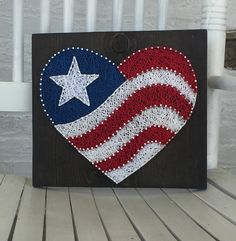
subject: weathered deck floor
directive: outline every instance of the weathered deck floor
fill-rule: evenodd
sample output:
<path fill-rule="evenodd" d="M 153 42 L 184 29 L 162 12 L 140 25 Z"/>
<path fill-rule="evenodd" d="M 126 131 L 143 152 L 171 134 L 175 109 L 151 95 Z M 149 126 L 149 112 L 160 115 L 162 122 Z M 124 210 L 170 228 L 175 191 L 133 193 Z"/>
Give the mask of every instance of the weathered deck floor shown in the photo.
<path fill-rule="evenodd" d="M 236 240 L 236 177 L 221 169 L 217 169 L 208 172 L 208 191 L 201 191 L 170 189 L 136 189 L 132 188 L 126 189 L 96 188 L 58 188 L 36 189 L 31 187 L 31 181 L 21 177 L 9 175 L 0 175 L 0 241 L 53 241 L 101 241 L 110 240 L 114 241 L 145 240 L 149 241 L 180 240 L 192 241 L 225 240 L 232 241 Z"/>

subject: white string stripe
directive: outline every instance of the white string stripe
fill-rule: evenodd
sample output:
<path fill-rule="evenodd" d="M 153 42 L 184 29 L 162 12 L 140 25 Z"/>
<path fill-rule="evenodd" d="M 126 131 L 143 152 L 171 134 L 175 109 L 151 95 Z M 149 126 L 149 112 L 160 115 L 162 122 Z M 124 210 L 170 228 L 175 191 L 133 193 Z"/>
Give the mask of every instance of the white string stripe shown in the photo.
<path fill-rule="evenodd" d="M 157 69 L 145 73 L 129 81 L 124 82 L 105 102 L 92 112 L 85 116 L 73 122 L 62 124 L 55 125 L 56 129 L 65 137 L 78 136 L 83 134 L 89 131 L 94 128 L 100 123 L 106 119 L 113 113 L 116 108 L 120 105 L 136 91 L 147 86 L 158 84 L 170 85 L 175 88 L 191 103 L 195 103 L 196 95 L 193 91 L 181 76 L 168 70 Z"/>

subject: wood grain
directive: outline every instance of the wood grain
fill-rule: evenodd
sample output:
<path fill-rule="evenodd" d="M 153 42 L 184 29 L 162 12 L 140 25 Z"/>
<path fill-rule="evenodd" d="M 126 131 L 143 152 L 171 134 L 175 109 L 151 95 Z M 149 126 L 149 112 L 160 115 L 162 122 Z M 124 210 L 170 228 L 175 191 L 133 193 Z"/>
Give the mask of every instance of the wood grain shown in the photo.
<path fill-rule="evenodd" d="M 111 188 L 94 188 L 93 191 L 94 196 L 96 204 L 104 224 L 106 230 L 108 234 L 109 240 L 116 241 L 124 241 L 131 240 L 136 241 L 140 240 L 139 236 L 138 236 L 129 220 L 124 211 L 120 205 Z"/>
<path fill-rule="evenodd" d="M 98 211 L 94 202 L 94 199 L 90 188 L 70 188 L 70 194 L 71 202 L 73 213 L 75 223 L 78 239 L 81 241 L 89 241 L 93 240 L 100 241 L 104 241 L 108 240 L 104 229 L 101 221 L 99 215 Z"/>
<path fill-rule="evenodd" d="M 46 240 L 49 241 L 74 241 L 74 234 L 72 222 L 72 218 L 69 199 L 68 189 L 66 188 L 52 188 L 47 190 L 46 219 Z"/>
<path fill-rule="evenodd" d="M 173 236 L 160 220 L 140 196 L 135 189 L 131 188 L 122 189 L 118 188 L 114 190 L 124 209 L 129 217 L 131 221 L 138 231 L 144 240 L 153 241 L 159 240 L 166 241 L 171 241 L 177 240 Z"/>
<path fill-rule="evenodd" d="M 21 195 L 25 182 L 25 178 L 10 175 L 6 175 L 0 187 L 0 240 L 3 241 L 7 241 L 7 240 L 10 235 L 11 229 L 13 225 L 13 223 L 17 213 L 17 209 L 20 201 Z"/>
<path fill-rule="evenodd" d="M 231 241 L 236 239 L 236 232 L 235 225 L 230 222 L 231 221 L 226 220 L 223 216 L 216 212 L 200 199 L 187 190 L 173 189 L 166 189 L 164 190 L 168 195 L 171 200 L 172 200 L 183 210 L 191 217 L 203 228 L 208 232 L 215 238 L 222 241 Z"/>
<path fill-rule="evenodd" d="M 208 178 L 209 182 L 213 184 L 215 186 L 220 189 L 224 192 L 229 195 L 233 198 L 236 199 L 236 176 L 221 168 L 216 169 L 210 170 L 208 172 Z"/>
<path fill-rule="evenodd" d="M 37 241 L 41 241 L 43 234 L 44 219 L 45 203 L 45 193 L 46 193 L 45 189 L 37 189 L 33 188 L 30 180 L 28 180 L 25 185 L 19 209 L 18 218 L 16 224 L 12 241 L 28 241 L 32 240 Z"/>
<path fill-rule="evenodd" d="M 214 239 L 203 229 L 198 225 L 184 212 L 169 198 L 164 194 L 164 192 L 159 189 L 151 188 L 146 189 L 142 188 L 143 189 L 138 189 L 139 193 L 141 194 L 144 199 L 152 209 L 172 232 L 178 240 L 185 241 L 191 240 L 192 241 L 213 241 Z"/>
<path fill-rule="evenodd" d="M 227 195 L 212 185 L 208 183 L 208 190 L 207 192 L 198 190 L 197 192 L 196 190 L 192 191 L 192 193 L 201 199 L 207 204 L 210 206 L 222 215 L 226 217 L 229 220 L 236 225 L 236 201 L 231 197 Z"/>
<path fill-rule="evenodd" d="M 176 187 L 195 188 L 206 189 L 206 142 L 206 31 L 202 30 L 187 30 L 185 31 L 157 31 L 135 32 L 114 32 L 51 34 L 37 34 L 33 35 L 32 51 L 33 71 L 33 186 L 80 186 L 103 187 L 107 186 L 114 187 Z M 55 129 L 47 118 L 43 111 L 39 97 L 39 84 L 40 74 L 44 65 L 51 56 L 58 51 L 64 48 L 76 46 L 92 49 L 106 56 L 114 62 L 118 64 L 126 57 L 136 50 L 143 48 L 157 45 L 172 47 L 184 53 L 191 61 L 192 65 L 196 72 L 199 91 L 194 111 L 192 117 L 172 141 L 156 156 L 144 166 L 119 184 L 117 185 L 99 171 L 72 147 Z"/>
<path fill-rule="evenodd" d="M 233 222 L 233 214 L 235 214 L 235 200 L 223 191 L 210 185 L 210 189 L 203 191 L 191 191 L 180 189 L 134 188 L 121 188 L 117 189 L 105 188 L 70 188 L 69 193 L 67 188 L 49 188 L 45 195 L 45 189 L 35 189 L 31 187 L 31 179 L 25 183 L 25 179 L 20 177 L 6 175 L 0 188 L 0 241 L 7 241 L 58 240 L 68 241 L 107 240 L 115 241 L 140 240 L 172 240 L 174 239 L 184 241 L 211 241 L 215 240 L 230 241 L 236 240 L 235 224 Z M 229 181 L 232 175 L 228 173 Z M 46 213 L 45 224 L 43 218 Z M 218 171 L 216 170 L 211 170 L 212 173 Z M 224 179 L 228 174 L 224 173 Z"/>

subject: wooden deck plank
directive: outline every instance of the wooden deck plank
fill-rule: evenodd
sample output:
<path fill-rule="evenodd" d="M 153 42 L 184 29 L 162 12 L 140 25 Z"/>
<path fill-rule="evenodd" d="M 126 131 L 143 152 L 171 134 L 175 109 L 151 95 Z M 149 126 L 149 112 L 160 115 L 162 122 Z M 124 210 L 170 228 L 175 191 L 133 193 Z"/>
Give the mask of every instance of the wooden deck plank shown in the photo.
<path fill-rule="evenodd" d="M 134 241 L 136 240 L 140 240 L 139 236 L 138 236 L 133 227 L 119 203 L 111 188 L 93 188 L 92 190 L 98 210 L 100 214 L 110 240 L 113 241 L 125 241 L 130 240 Z"/>
<path fill-rule="evenodd" d="M 90 188 L 70 188 L 70 194 L 71 202 L 74 218 L 76 228 L 77 232 L 78 240 L 83 241 L 89 241 L 93 240 L 100 241 L 106 241 L 107 239 L 104 229 L 97 210 L 92 193 Z"/>
<path fill-rule="evenodd" d="M 25 181 L 25 178 L 11 175 L 6 175 L 0 187 L 0 240 L 3 241 L 7 241 L 10 234 L 11 228 L 15 218 L 19 202 L 24 185 Z"/>
<path fill-rule="evenodd" d="M 136 190 L 131 188 L 125 189 L 117 189 L 103 188 L 80 188 L 70 188 L 70 197 L 67 188 L 49 188 L 47 192 L 46 213 L 46 241 L 65 241 L 75 240 L 71 210 L 72 205 L 75 227 L 79 241 L 99 240 L 119 241 L 134 240 L 173 240 L 210 241 L 214 240 L 210 234 L 217 240 L 226 241 L 236 240 L 236 203 L 234 197 L 234 186 L 235 176 L 220 168 L 219 170 L 210 171 L 208 191 L 174 189 L 168 189 L 140 188 Z M 29 180 L 25 185 L 25 178 L 9 175 L 0 175 L 0 241 L 8 241 L 11 230 L 15 231 L 11 241 L 21 241 L 42 240 L 45 208 L 45 189 L 33 189 Z M 15 219 L 19 202 L 19 208 L 15 226 Z"/>
<path fill-rule="evenodd" d="M 211 208 L 205 203 L 200 199 L 187 190 L 181 189 L 164 189 L 165 193 L 180 207 L 194 220 L 202 227 L 218 240 L 225 241 L 229 241 L 236 240 L 236 230 L 235 225 L 230 222 L 218 213 Z"/>
<path fill-rule="evenodd" d="M 133 224 L 139 232 L 144 240 L 153 241 L 159 240 L 166 241 L 176 240 L 160 220 L 145 202 L 135 189 L 131 188 L 124 189 L 122 188 L 118 188 L 114 190 L 123 207 Z"/>
<path fill-rule="evenodd" d="M 4 175 L 2 174 L 0 174 L 0 186 L 2 182 L 3 181 Z"/>
<path fill-rule="evenodd" d="M 179 240 L 184 241 L 211 241 L 215 240 L 206 232 L 199 226 L 187 215 L 172 201 L 159 189 L 153 188 L 148 189 L 144 188 L 140 189 L 140 187 L 138 190 L 144 199 L 153 210 L 169 228 L 175 235 Z"/>
<path fill-rule="evenodd" d="M 42 241 L 43 231 L 44 220 L 45 200 L 45 189 L 37 189 L 32 187 L 32 183 L 28 180 L 25 185 L 18 214 L 17 220 L 13 237 L 12 241 Z"/>
<path fill-rule="evenodd" d="M 233 223 L 236 224 L 236 201 L 232 198 L 217 188 L 212 185 L 208 183 L 208 186 L 207 191 L 203 191 L 197 190 L 192 191 L 194 195 L 196 195 L 198 197 L 214 209 L 227 218 Z"/>
<path fill-rule="evenodd" d="M 210 183 L 219 188 L 226 193 L 235 199 L 236 199 L 236 176 L 221 168 L 217 168 L 217 169 L 208 170 L 208 179 Z"/>
<path fill-rule="evenodd" d="M 72 219 L 70 205 L 68 190 L 68 188 L 48 188 L 47 192 L 46 213 L 46 240 L 49 241 L 73 241 L 75 240 L 74 235 Z"/>

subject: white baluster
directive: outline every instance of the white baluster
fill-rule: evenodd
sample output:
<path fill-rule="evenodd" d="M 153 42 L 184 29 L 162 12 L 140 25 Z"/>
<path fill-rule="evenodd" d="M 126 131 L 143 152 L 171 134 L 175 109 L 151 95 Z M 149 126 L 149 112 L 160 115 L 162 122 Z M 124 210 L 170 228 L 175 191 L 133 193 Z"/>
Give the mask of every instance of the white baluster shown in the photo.
<path fill-rule="evenodd" d="M 16 82 L 23 82 L 23 63 L 24 59 L 23 52 L 24 47 L 23 40 L 24 36 L 23 35 L 23 0 L 14 0 L 13 3 L 13 81 Z"/>
<path fill-rule="evenodd" d="M 86 22 L 87 24 L 86 28 L 88 32 L 92 32 L 95 31 L 96 23 L 96 14 L 97 0 L 87 0 L 87 18 Z"/>
<path fill-rule="evenodd" d="M 121 30 L 122 22 L 123 3 L 123 0 L 113 0 L 113 21 L 112 30 L 115 31 L 119 31 Z"/>
<path fill-rule="evenodd" d="M 135 11 L 134 28 L 136 31 L 143 30 L 143 25 L 144 9 L 144 0 L 136 0 L 135 5 Z"/>
<path fill-rule="evenodd" d="M 157 6 L 157 30 L 165 30 L 166 28 L 167 11 L 168 9 L 168 0 L 158 0 L 157 3 L 158 3 Z"/>
<path fill-rule="evenodd" d="M 50 31 L 50 0 L 41 0 L 40 13 L 40 29 L 41 33 L 46 33 Z"/>
<path fill-rule="evenodd" d="M 73 26 L 74 9 L 74 0 L 64 0 L 64 4 L 63 19 L 63 28 L 64 32 L 72 32 Z"/>
<path fill-rule="evenodd" d="M 226 32 L 225 34 L 226 26 L 226 14 L 227 0 L 202 0 L 202 28 L 206 28 L 208 31 L 208 79 L 212 76 L 220 76 L 223 74 L 224 66 L 225 44 Z M 208 112 L 207 121 L 207 138 L 208 136 L 207 145 L 207 150 L 208 168 L 213 168 L 217 167 L 218 159 L 219 130 L 220 120 L 220 106 L 219 95 L 217 91 L 208 87 L 208 101 L 207 114 Z"/>
<path fill-rule="evenodd" d="M 23 52 L 24 48 L 24 43 L 23 20 L 23 0 L 13 0 L 13 77 L 12 75 L 13 81 L 9 82 L 0 82 L 0 111 L 31 111 L 31 105 L 32 101 L 31 99 L 32 87 L 31 83 L 23 82 L 23 77 L 24 56 Z"/>

